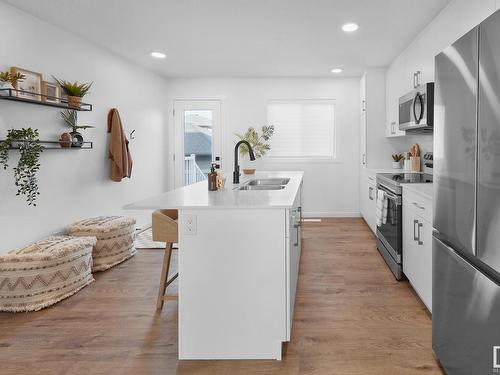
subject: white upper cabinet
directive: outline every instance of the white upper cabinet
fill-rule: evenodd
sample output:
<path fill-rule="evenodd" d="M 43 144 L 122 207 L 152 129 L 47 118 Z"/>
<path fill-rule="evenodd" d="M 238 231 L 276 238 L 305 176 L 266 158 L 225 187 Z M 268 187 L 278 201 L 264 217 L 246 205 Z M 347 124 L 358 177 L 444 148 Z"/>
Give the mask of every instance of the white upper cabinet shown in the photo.
<path fill-rule="evenodd" d="M 405 70 L 404 57 L 400 56 L 397 62 L 390 67 L 386 75 L 386 137 L 397 137 L 405 135 L 405 131 L 399 131 L 399 97 L 403 96 L 405 93 L 411 90 L 411 81 L 410 76 L 404 77 L 406 74 Z"/>
<path fill-rule="evenodd" d="M 362 77 L 360 81 L 360 115 L 366 114 L 366 72 Z"/>
<path fill-rule="evenodd" d="M 368 68 L 360 81 L 360 118 L 359 122 L 360 130 L 360 166 L 371 168 L 380 167 L 383 154 L 380 150 L 384 148 L 380 143 L 380 138 L 384 139 L 386 109 L 385 102 L 385 76 L 386 70 L 379 68 Z"/>

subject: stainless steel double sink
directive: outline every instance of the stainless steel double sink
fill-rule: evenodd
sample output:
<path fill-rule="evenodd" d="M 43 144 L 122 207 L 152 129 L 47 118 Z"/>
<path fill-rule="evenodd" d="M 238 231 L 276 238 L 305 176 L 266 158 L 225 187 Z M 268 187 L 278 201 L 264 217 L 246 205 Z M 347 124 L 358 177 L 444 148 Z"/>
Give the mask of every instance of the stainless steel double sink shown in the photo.
<path fill-rule="evenodd" d="M 284 189 L 289 182 L 291 178 L 267 178 L 263 179 L 254 179 L 247 182 L 241 186 L 235 188 L 235 190 L 280 190 Z"/>

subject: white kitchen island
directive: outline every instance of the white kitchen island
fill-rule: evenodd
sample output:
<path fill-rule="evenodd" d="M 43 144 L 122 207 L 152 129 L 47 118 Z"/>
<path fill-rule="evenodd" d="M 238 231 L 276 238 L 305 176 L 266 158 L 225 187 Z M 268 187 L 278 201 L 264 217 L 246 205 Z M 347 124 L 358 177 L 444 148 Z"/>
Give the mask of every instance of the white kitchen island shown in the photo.
<path fill-rule="evenodd" d="M 282 343 L 290 340 L 301 247 L 300 225 L 301 221 L 301 200 L 302 172 L 261 172 L 249 178 L 244 177 L 240 185 L 227 184 L 223 190 L 209 192 L 205 181 L 156 196 L 127 206 L 126 209 L 179 209 L 179 359 L 281 359 Z M 250 179 L 289 178 L 289 182 L 280 190 L 233 190 L 237 186 L 245 185 Z"/>

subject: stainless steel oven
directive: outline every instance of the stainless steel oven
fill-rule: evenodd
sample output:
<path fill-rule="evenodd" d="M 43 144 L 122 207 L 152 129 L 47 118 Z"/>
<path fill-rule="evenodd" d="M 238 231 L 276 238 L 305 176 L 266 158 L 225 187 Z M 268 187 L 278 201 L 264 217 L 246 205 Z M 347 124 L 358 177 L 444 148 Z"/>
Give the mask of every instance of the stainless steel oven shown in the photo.
<path fill-rule="evenodd" d="M 402 265 L 402 199 L 401 192 L 394 191 L 389 186 L 385 185 L 377 178 L 377 189 L 384 191 L 387 198 L 387 218 L 385 222 L 380 225 L 377 225 L 377 247 L 389 267 L 398 281 L 403 278 Z"/>
<path fill-rule="evenodd" d="M 395 276 L 398 281 L 404 278 L 402 267 L 403 242 L 402 239 L 403 232 L 402 213 L 402 184 L 420 183 L 432 183 L 433 179 L 431 172 L 433 164 L 433 156 L 431 152 L 424 155 L 425 165 L 425 173 L 379 173 L 376 175 L 377 189 L 384 191 L 387 198 L 388 205 L 386 222 L 377 226 L 377 247 L 380 253 Z"/>
<path fill-rule="evenodd" d="M 430 133 L 433 131 L 434 111 L 434 83 L 430 82 L 423 85 L 403 96 L 399 100 L 399 129 L 412 133 Z"/>

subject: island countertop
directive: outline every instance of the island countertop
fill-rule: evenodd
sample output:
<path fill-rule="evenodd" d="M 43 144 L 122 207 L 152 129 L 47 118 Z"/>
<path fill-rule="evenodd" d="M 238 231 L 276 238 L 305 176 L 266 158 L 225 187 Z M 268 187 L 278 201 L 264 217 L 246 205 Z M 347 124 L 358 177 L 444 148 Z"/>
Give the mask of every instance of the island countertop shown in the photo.
<path fill-rule="evenodd" d="M 279 172 L 258 172 L 251 176 L 242 175 L 240 184 L 236 185 L 232 184 L 232 176 L 226 174 L 226 183 L 224 188 L 217 191 L 208 191 L 207 181 L 206 180 L 133 203 L 126 205 L 123 209 L 223 209 L 246 208 L 291 208 L 298 192 L 302 181 L 303 175 L 303 171 L 281 171 Z M 279 178 L 290 178 L 289 182 L 284 189 L 278 190 L 235 190 L 236 187 L 243 185 L 250 180 L 264 178 Z"/>

